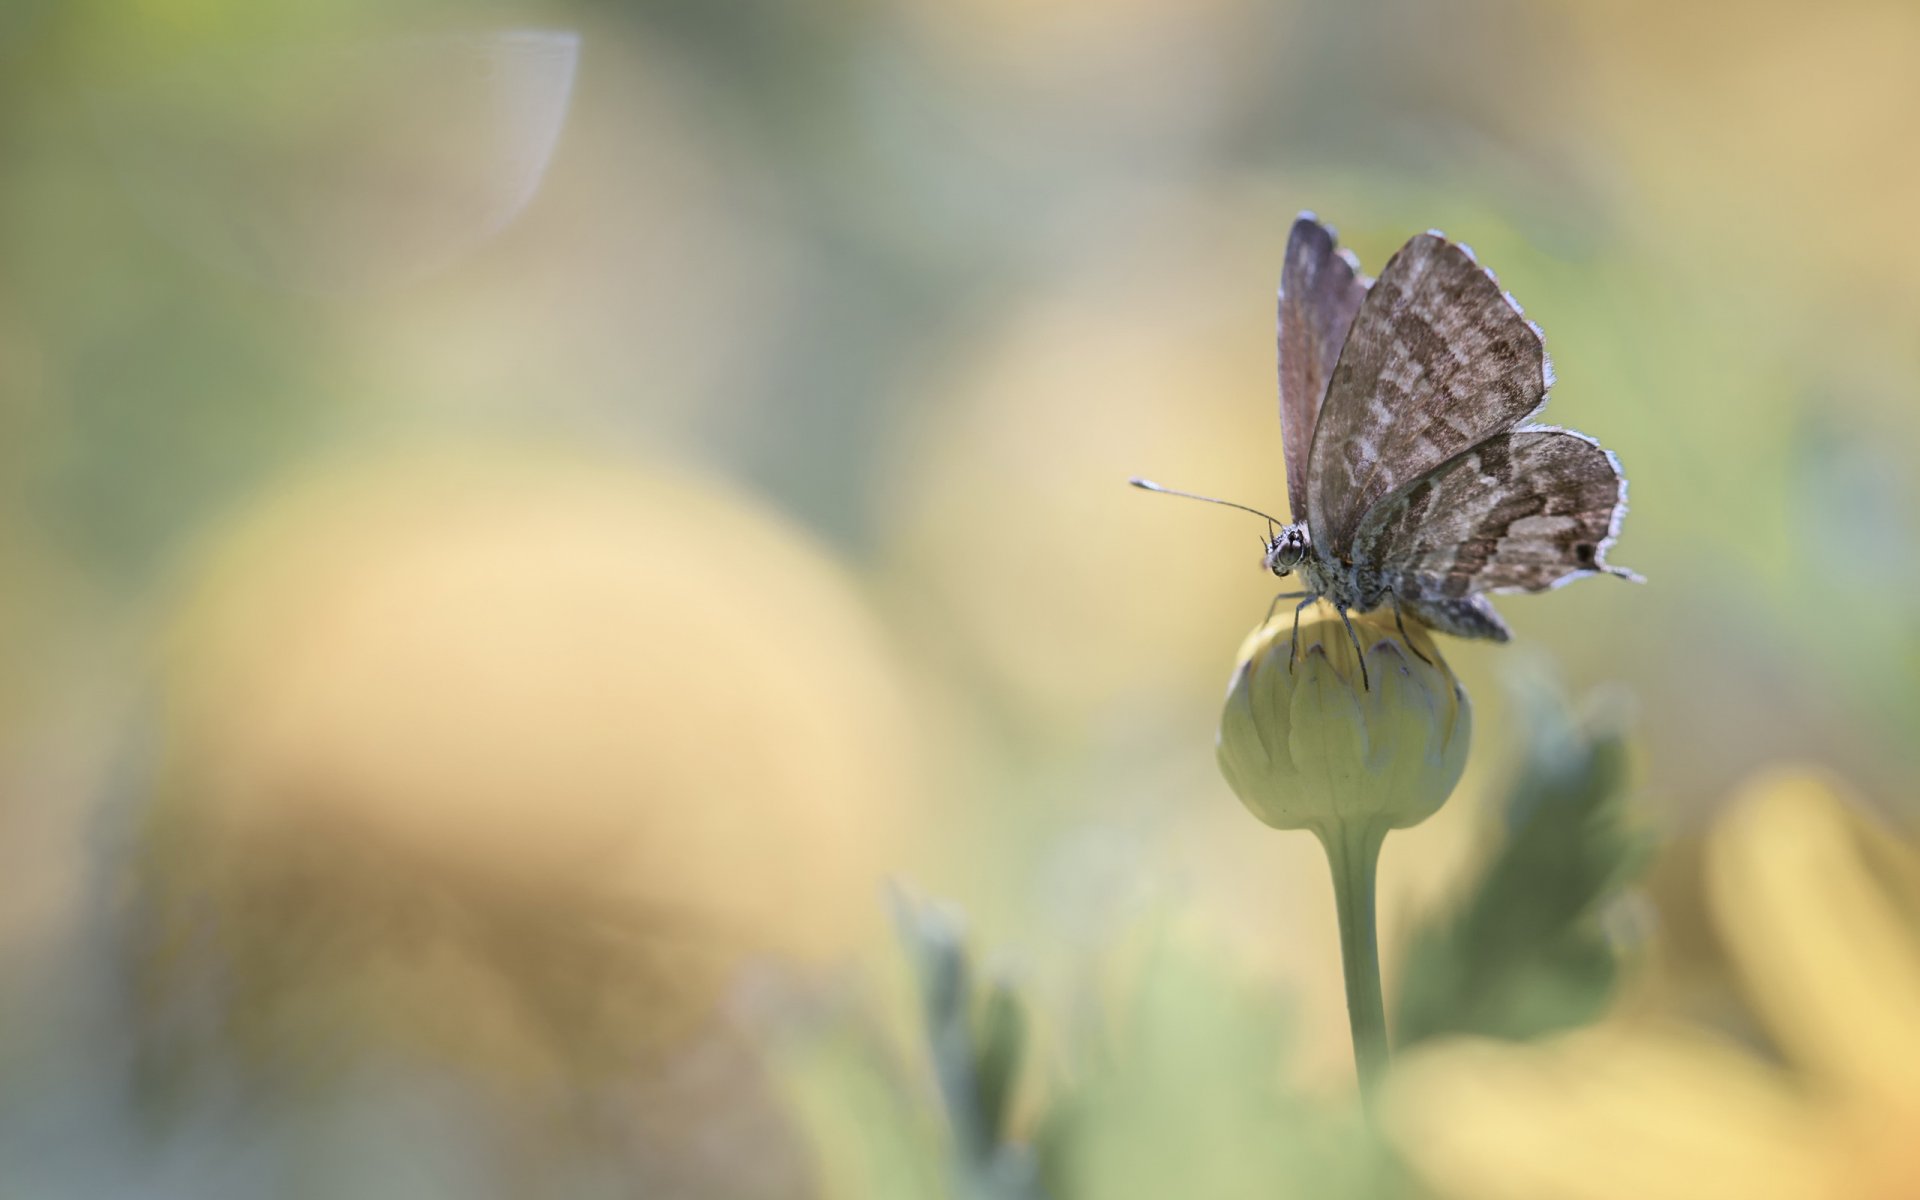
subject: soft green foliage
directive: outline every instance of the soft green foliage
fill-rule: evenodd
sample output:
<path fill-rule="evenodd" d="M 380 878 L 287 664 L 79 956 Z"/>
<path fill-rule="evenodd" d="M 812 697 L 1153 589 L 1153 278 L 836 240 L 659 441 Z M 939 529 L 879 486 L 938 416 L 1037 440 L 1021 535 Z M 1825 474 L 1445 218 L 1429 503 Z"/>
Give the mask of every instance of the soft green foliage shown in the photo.
<path fill-rule="evenodd" d="M 879 1033 L 887 1022 L 858 1006 L 830 1011 L 822 1023 L 788 1042 L 778 1068 L 783 1091 L 814 1153 L 817 1194 L 848 1200 L 1040 1200 L 1032 1151 L 1013 1136 L 1010 1122 L 1027 1047 L 1027 1019 L 1019 998 L 1004 980 L 979 986 L 956 911 L 895 891 L 891 897 L 895 925 L 911 969 L 914 1011 L 909 1024 L 918 1044 L 904 1045 Z"/>
<path fill-rule="evenodd" d="M 896 895 L 895 920 L 913 968 L 923 1043 L 948 1136 L 930 1133 L 926 1089 L 911 1082 L 920 1070 L 903 1067 L 851 1028 L 812 1040 L 788 1060 L 790 1086 L 834 1196 L 942 1196 L 970 1200 L 1127 1200 L 1194 1194 L 1226 1200 L 1297 1196 L 1343 1200 L 1403 1195 L 1404 1182 L 1351 1098 L 1335 1103 L 1288 1084 L 1285 1005 L 1281 997 L 1236 975 L 1227 962 L 1172 937 L 1161 937 L 1128 971 L 1118 993 L 1079 1011 L 1097 1015 L 1098 1027 L 1078 1027 L 1036 1120 L 1011 1119 L 1022 1073 L 1030 1069 L 1028 1021 L 1021 1001 L 1004 981 L 979 986 L 957 916 L 948 909 Z"/>
<path fill-rule="evenodd" d="M 1534 686 L 1518 708 L 1534 714 L 1526 754 L 1505 805 L 1505 839 L 1455 908 L 1416 928 L 1406 952 L 1395 1010 L 1396 1042 L 1405 1045 L 1451 1032 L 1524 1039 L 1586 1023 L 1604 1011 L 1620 969 L 1620 954 L 1601 917 L 1645 859 L 1649 839 L 1631 823 L 1624 798 L 1627 751 L 1620 732 L 1603 722 L 1577 720 L 1546 688 Z"/>
<path fill-rule="evenodd" d="M 1180 1195 L 1228 1200 L 1310 1197 L 1328 1200 L 1396 1195 L 1389 1165 L 1353 1103 L 1334 1103 L 1289 1086 L 1285 1068 L 1284 1007 L 1279 997 L 1228 974 L 1223 964 L 1188 947 L 1166 944 L 1149 955 L 1120 1003 L 1110 1038 L 1061 1098 L 1042 1131 L 1040 1153 L 1047 1194 L 1052 1200 L 1156 1200 Z"/>
<path fill-rule="evenodd" d="M 1032 1158 L 1025 1148 L 1010 1140 L 1009 1119 L 1026 1043 L 1025 1017 L 1018 998 L 1004 981 L 994 981 L 979 995 L 957 915 L 935 905 L 918 902 L 898 891 L 893 893 L 896 926 L 915 967 L 927 1048 L 950 1132 L 951 1173 L 957 1194 L 982 1200 L 1025 1200 L 1036 1195 Z"/>
<path fill-rule="evenodd" d="M 902 1101 L 907 1090 L 886 1053 L 868 1031 L 849 1021 L 832 1030 L 819 1030 L 788 1045 L 777 1063 L 782 1095 L 811 1151 L 820 1194 L 854 1200 L 945 1200 L 948 1194 L 942 1174 L 940 1141 L 919 1105 Z"/>
<path fill-rule="evenodd" d="M 978 1022 L 975 1066 L 976 1098 L 982 1126 L 995 1141 L 1004 1140 L 1009 1135 L 1012 1106 L 1028 1038 L 1025 1012 L 1011 986 L 1003 981 L 996 981 L 989 987 Z"/>

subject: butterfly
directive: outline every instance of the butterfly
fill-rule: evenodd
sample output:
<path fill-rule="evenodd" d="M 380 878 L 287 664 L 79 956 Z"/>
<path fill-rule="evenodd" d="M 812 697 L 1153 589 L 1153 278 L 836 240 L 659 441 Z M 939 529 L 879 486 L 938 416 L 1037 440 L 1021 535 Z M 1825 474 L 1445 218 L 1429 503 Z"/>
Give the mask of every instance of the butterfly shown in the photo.
<path fill-rule="evenodd" d="M 1372 281 L 1361 274 L 1356 259 L 1312 213 L 1301 213 L 1291 229 L 1283 265 L 1278 320 L 1280 415 L 1291 524 L 1237 503 L 1271 522 L 1261 562 L 1278 577 L 1298 573 L 1305 590 L 1275 599 L 1302 598 L 1294 614 L 1296 646 L 1300 610 L 1323 597 L 1339 611 L 1358 650 L 1349 611 L 1369 612 L 1383 605 L 1448 635 L 1505 642 L 1512 634 L 1487 594 L 1543 591 L 1594 573 L 1640 578 L 1605 561 L 1626 509 L 1626 481 L 1615 456 L 1583 433 L 1528 423 L 1544 406 L 1553 377 L 1539 330 L 1468 249 L 1431 230 L 1410 238 Z M 1134 486 L 1230 505 L 1135 478 Z"/>

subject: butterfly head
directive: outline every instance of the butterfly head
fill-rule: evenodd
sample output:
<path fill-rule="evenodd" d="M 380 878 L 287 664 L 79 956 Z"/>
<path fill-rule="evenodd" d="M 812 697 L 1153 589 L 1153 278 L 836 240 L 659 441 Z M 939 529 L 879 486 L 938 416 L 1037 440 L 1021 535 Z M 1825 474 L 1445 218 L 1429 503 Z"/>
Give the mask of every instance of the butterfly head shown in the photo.
<path fill-rule="evenodd" d="M 1262 565 L 1276 576 L 1286 576 L 1296 569 L 1307 556 L 1311 544 L 1308 532 L 1304 524 L 1292 524 L 1284 527 L 1267 539 Z"/>

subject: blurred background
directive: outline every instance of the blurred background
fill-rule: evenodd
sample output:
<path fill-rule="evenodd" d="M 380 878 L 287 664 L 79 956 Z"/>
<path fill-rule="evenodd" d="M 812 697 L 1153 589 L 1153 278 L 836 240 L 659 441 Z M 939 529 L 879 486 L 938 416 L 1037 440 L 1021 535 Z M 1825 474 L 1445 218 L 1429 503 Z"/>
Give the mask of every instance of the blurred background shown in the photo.
<path fill-rule="evenodd" d="M 239 0 L 10 0 L 0 30 L 0 1197 L 835 1195 L 815 1133 L 860 1125 L 856 1076 L 920 1096 L 882 880 L 951 899 L 992 968 L 1021 984 L 1042 1046 L 1021 1094 L 1036 1113 L 1113 996 L 1154 985 L 1176 1024 L 1239 1031 L 1304 1106 L 1352 1103 L 1331 893 L 1313 840 L 1257 826 L 1217 776 L 1211 742 L 1235 648 L 1269 603 L 1251 518 L 1129 491 L 1133 473 L 1276 510 L 1285 505 L 1273 368 L 1273 295 L 1292 214 L 1315 209 L 1373 273 L 1409 234 L 1434 226 L 1471 245 L 1543 329 L 1559 378 L 1546 419 L 1598 436 L 1625 464 L 1634 504 L 1612 558 L 1651 579 L 1504 600 L 1515 645 L 1446 644 L 1477 711 L 1468 778 L 1440 816 L 1387 842 L 1381 900 L 1390 988 L 1406 931 L 1496 850 L 1499 806 L 1534 717 L 1505 677 L 1547 675 L 1628 715 L 1633 810 L 1658 841 L 1640 889 L 1600 915 L 1632 969 L 1618 1004 L 1709 1024 L 1777 1059 L 1701 883 L 1722 809 L 1768 763 L 1815 763 L 1875 829 L 1904 827 L 1920 780 L 1920 159 L 1920 12 L 1902 0 L 1721 5 L 1285 0 L 743 0 L 243 3 Z M 794 1026 L 843 1030 L 791 1056 Z"/>

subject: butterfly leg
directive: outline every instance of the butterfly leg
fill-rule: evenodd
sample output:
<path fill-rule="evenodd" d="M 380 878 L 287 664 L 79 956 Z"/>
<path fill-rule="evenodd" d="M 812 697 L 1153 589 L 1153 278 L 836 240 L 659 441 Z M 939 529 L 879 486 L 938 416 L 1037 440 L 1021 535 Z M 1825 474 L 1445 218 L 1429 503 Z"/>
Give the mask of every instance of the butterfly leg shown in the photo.
<path fill-rule="evenodd" d="M 1292 673 L 1297 654 L 1299 635 L 1299 624 L 1301 611 L 1319 597 L 1313 593 L 1303 593 L 1305 597 L 1295 609 L 1293 621 L 1293 632 L 1289 651 L 1288 672 Z M 1276 597 L 1276 604 L 1280 598 L 1285 598 L 1286 594 L 1280 597 Z"/>
<path fill-rule="evenodd" d="M 1393 606 L 1397 629 L 1404 644 L 1424 663 L 1430 666 L 1436 665 L 1415 646 L 1407 633 L 1403 620 L 1401 606 L 1397 596 L 1393 596 Z"/>
<path fill-rule="evenodd" d="M 1363 690 L 1370 690 L 1370 681 L 1364 655 L 1355 630 L 1348 615 L 1348 610 L 1343 607 L 1339 611 L 1355 650 L 1362 674 Z"/>
<path fill-rule="evenodd" d="M 1309 598 L 1314 594 L 1306 592 L 1295 592 L 1293 593 L 1279 593 L 1273 598 L 1262 624 L 1270 623 L 1278 609 L 1280 601 L 1287 599 L 1297 599 L 1304 596 Z"/>

